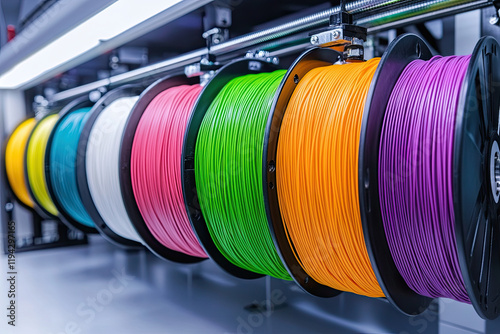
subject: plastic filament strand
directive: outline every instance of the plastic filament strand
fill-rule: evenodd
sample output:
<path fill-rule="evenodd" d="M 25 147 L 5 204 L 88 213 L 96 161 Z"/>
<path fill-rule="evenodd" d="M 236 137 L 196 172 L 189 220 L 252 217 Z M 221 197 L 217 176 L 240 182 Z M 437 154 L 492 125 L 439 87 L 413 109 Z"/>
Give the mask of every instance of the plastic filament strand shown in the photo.
<path fill-rule="evenodd" d="M 301 78 L 291 97 L 283 118 L 277 147 L 276 168 L 278 198 L 284 226 L 295 257 L 306 273 L 319 283 L 336 289 L 373 297 L 382 297 L 383 293 L 373 272 L 364 240 L 359 203 L 358 182 L 358 153 L 363 112 L 367 94 L 380 59 L 373 59 L 363 63 L 353 63 L 315 68 Z"/>
<path fill-rule="evenodd" d="M 33 117 L 22 122 L 15 130 L 10 137 L 5 150 L 5 167 L 8 180 L 13 192 L 20 201 L 27 206 L 33 208 L 34 206 L 33 202 L 28 190 L 25 178 L 24 169 L 26 146 L 30 135 L 36 123 L 36 121 Z"/>
<path fill-rule="evenodd" d="M 446 297 L 465 302 L 469 301 L 460 270 L 455 238 L 453 192 L 453 153 L 454 133 L 458 102 L 463 80 L 470 60 L 470 56 L 437 57 L 427 61 L 415 60 L 406 67 L 391 94 L 386 111 L 381 136 L 379 158 L 379 192 L 383 222 L 391 254 L 399 271 L 409 287 L 418 293 L 430 297 Z"/>
<path fill-rule="evenodd" d="M 195 178 L 201 209 L 213 240 L 221 253 L 232 263 L 242 268 L 258 273 L 270 275 L 282 279 L 290 279 L 276 251 L 269 231 L 263 197 L 262 160 L 265 128 L 274 96 L 285 72 L 281 70 L 270 73 L 252 74 L 233 79 L 221 90 L 210 106 L 202 122 L 195 148 Z"/>
<path fill-rule="evenodd" d="M 39 205 L 49 213 L 55 216 L 58 216 L 58 211 L 53 202 L 48 192 L 45 174 L 45 158 L 48 139 L 59 117 L 57 114 L 53 114 L 41 119 L 33 131 L 28 142 L 26 163 L 29 185 L 35 198 Z"/>
<path fill-rule="evenodd" d="M 168 248 L 179 252 L 198 257 L 207 257 L 192 229 L 185 206 L 183 197 L 181 175 L 181 162 L 183 141 L 187 123 L 193 110 L 194 104 L 202 89 L 201 85 L 187 86 L 168 88 L 156 96 L 150 103 L 144 112 L 137 127 L 132 147 L 131 158 L 131 177 L 133 190 L 137 205 L 148 228 L 157 240 Z"/>
<path fill-rule="evenodd" d="M 94 223 L 86 211 L 81 200 L 77 184 L 76 167 L 77 149 L 80 136 L 82 130 L 88 117 L 90 108 L 83 108 L 71 112 L 67 115 L 63 119 L 54 130 L 50 153 L 50 173 L 53 190 L 55 195 L 64 209 L 75 220 L 87 226 L 93 227 Z"/>
<path fill-rule="evenodd" d="M 126 210 L 121 191 L 119 177 L 119 157 L 121 140 L 128 117 L 138 97 L 125 97 L 119 98 L 110 103 L 99 115 L 95 121 L 90 132 L 86 152 L 86 169 L 88 185 L 93 202 L 102 218 L 108 227 L 114 232 L 124 238 L 140 242 L 140 238 L 132 224 Z"/>

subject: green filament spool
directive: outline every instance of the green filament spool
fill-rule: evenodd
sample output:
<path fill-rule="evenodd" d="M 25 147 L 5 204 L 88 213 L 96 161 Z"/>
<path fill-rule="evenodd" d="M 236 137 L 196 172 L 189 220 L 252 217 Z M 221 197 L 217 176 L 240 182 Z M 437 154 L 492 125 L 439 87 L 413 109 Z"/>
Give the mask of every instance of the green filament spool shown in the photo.
<path fill-rule="evenodd" d="M 286 71 L 280 70 L 269 73 L 251 74 L 233 79 L 223 88 L 209 107 L 201 125 L 195 147 L 195 178 L 201 209 L 211 236 L 219 251 L 232 263 L 244 269 L 286 280 L 291 279 L 276 251 L 268 226 L 262 190 L 263 179 L 262 170 L 262 159 L 265 129 L 275 93 Z"/>

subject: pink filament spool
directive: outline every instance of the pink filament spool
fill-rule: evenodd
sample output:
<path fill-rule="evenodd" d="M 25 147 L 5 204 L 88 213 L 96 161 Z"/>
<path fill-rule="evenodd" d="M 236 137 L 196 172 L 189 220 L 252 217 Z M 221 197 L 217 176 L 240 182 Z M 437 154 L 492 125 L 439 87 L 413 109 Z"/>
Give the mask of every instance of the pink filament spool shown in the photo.
<path fill-rule="evenodd" d="M 132 186 L 137 205 L 148 228 L 155 238 L 167 248 L 193 256 L 206 258 L 207 256 L 192 229 L 184 203 L 181 178 L 181 161 L 183 140 L 188 121 L 193 110 L 196 100 L 203 88 L 199 85 L 183 85 L 176 87 L 170 88 L 160 93 L 153 99 L 144 112 L 137 127 L 132 147 L 131 158 L 131 176 Z"/>

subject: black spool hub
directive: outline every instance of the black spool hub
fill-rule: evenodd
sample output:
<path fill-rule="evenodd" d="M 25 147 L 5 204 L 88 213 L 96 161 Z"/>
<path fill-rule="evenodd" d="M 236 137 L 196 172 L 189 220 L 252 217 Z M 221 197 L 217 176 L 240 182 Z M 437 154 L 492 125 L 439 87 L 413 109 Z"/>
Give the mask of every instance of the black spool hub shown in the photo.
<path fill-rule="evenodd" d="M 3 168 L 4 180 L 6 180 L 6 185 L 10 195 L 14 198 L 17 203 L 27 210 L 34 212 L 38 214 L 38 211 L 34 208 L 30 207 L 22 202 L 14 191 L 12 187 L 8 178 L 7 173 L 5 166 L 6 158 L 6 151 L 7 145 L 11 138 L 13 133 L 22 123 L 26 121 L 31 118 L 26 118 L 19 122 L 16 126 L 12 132 L 8 136 L 4 141 L 2 145 L 2 160 L 1 164 L 5 167 Z M 31 189 L 30 189 L 28 181 L 26 177 L 26 173 L 24 173 L 24 180 L 26 184 L 26 188 L 28 189 L 28 193 L 32 199 L 33 202 L 35 202 L 32 196 Z M 28 139 L 29 142 L 29 136 Z"/>
<path fill-rule="evenodd" d="M 341 59 L 341 54 L 333 49 L 314 48 L 305 52 L 294 62 L 285 75 L 277 91 L 269 117 L 264 138 L 263 173 L 263 180 L 264 198 L 269 226 L 274 243 L 282 261 L 293 279 L 303 290 L 315 296 L 324 297 L 334 297 L 342 292 L 319 283 L 307 274 L 297 260 L 287 237 L 280 211 L 276 183 L 276 153 L 280 129 L 286 108 L 297 85 L 307 72 L 318 67 L 329 66 Z"/>
<path fill-rule="evenodd" d="M 402 312 L 409 315 L 421 314 L 429 305 L 432 299 L 418 294 L 410 289 L 399 272 L 393 260 L 386 238 L 379 201 L 378 172 L 379 145 L 382 126 L 387 104 L 393 89 L 404 68 L 411 62 L 417 59 L 429 60 L 433 55 L 426 43 L 416 35 L 408 34 L 399 37 L 391 43 L 381 59 L 371 84 L 366 101 L 362 124 L 360 141 L 358 178 L 359 177 L 360 208 L 365 240 L 371 263 L 378 281 L 387 299 Z"/>
<path fill-rule="evenodd" d="M 59 118 L 54 127 L 47 141 L 47 147 L 45 155 L 45 177 L 46 179 L 48 192 L 59 213 L 58 218 L 67 226 L 71 229 L 76 229 L 88 234 L 94 234 L 99 232 L 95 228 L 88 226 L 77 221 L 68 213 L 59 200 L 54 191 L 50 171 L 51 168 L 50 163 L 50 156 L 53 138 L 55 134 L 54 130 L 58 128 L 60 124 L 65 118 L 68 115 L 72 112 L 81 108 L 90 107 L 94 104 L 86 97 L 81 97 L 73 101 L 59 111 Z M 76 162 L 76 156 L 75 158 L 75 164 Z"/>
<path fill-rule="evenodd" d="M 39 203 L 32 190 L 29 180 L 27 169 L 27 157 L 28 147 L 31 140 L 34 132 L 41 122 L 41 121 L 50 116 L 59 112 L 57 111 L 51 111 L 39 120 L 38 120 L 29 136 L 25 150 L 24 155 L 25 162 L 23 168 L 24 166 L 24 173 L 28 191 L 32 199 L 34 204 L 34 208 L 35 212 L 39 214 L 43 219 L 48 220 L 59 220 L 59 217 L 55 216 L 49 212 Z M 47 187 L 49 182 L 46 180 Z M 70 225 L 69 227 L 73 229 Z"/>
<path fill-rule="evenodd" d="M 77 163 L 76 168 L 78 189 L 85 208 L 95 224 L 96 228 L 103 237 L 109 241 L 123 248 L 130 249 L 138 249 L 143 248 L 141 244 L 135 241 L 120 236 L 110 229 L 104 221 L 97 209 L 93 201 L 88 185 L 86 169 L 86 154 L 89 136 L 95 122 L 102 111 L 114 101 L 120 98 L 127 97 L 138 96 L 142 90 L 142 86 L 126 85 L 111 91 L 104 95 L 92 108 L 89 112 L 90 114 L 80 136 L 77 152 Z"/>
<path fill-rule="evenodd" d="M 197 193 L 195 180 L 194 163 L 195 147 L 198 134 L 202 121 L 210 105 L 217 95 L 228 82 L 237 77 L 248 74 L 275 71 L 277 67 L 269 63 L 260 60 L 252 59 L 241 59 L 228 64 L 221 68 L 218 72 L 204 88 L 197 101 L 193 112 L 189 121 L 184 140 L 182 161 L 183 163 L 182 170 L 183 190 L 186 207 L 190 221 L 205 252 L 222 268 L 227 272 L 236 277 L 246 279 L 254 279 L 264 276 L 264 275 L 249 271 L 233 264 L 220 252 L 212 239 L 201 210 Z"/>
<path fill-rule="evenodd" d="M 187 78 L 184 76 L 174 76 L 158 80 L 147 88 L 140 96 L 127 121 L 122 139 L 120 153 L 120 179 L 121 189 L 124 196 L 124 203 L 135 229 L 144 241 L 146 246 L 158 257 L 171 261 L 179 263 L 196 263 L 205 260 L 205 258 L 196 257 L 170 249 L 158 241 L 151 232 L 147 226 L 142 216 L 135 200 L 132 186 L 130 164 L 132 147 L 137 127 L 144 112 L 152 100 L 160 93 L 169 88 L 182 85 L 191 85 L 199 83 L 199 78 Z"/>
<path fill-rule="evenodd" d="M 486 319 L 495 319 L 500 313 L 500 256 L 499 223 L 500 207 L 498 199 L 499 194 L 498 187 L 500 179 L 500 161 L 498 156 L 499 132 L 498 126 L 500 102 L 500 46 L 493 37 L 483 37 L 477 44 L 472 55 L 461 93 L 455 126 L 453 184 L 456 240 L 462 274 L 467 291 L 472 304 L 480 316 Z"/>

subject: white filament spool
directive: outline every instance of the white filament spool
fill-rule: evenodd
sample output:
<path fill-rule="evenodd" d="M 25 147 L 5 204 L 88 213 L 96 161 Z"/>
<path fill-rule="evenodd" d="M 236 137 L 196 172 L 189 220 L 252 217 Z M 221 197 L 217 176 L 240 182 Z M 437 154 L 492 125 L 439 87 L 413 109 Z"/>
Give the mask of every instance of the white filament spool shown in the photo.
<path fill-rule="evenodd" d="M 90 132 L 86 152 L 86 171 L 89 190 L 94 204 L 107 226 L 115 233 L 124 238 L 142 243 L 141 239 L 130 220 L 125 207 L 120 186 L 119 173 L 119 160 L 121 139 L 125 128 L 126 122 L 138 98 L 139 97 L 123 97 L 114 101 L 101 112 L 95 121 Z"/>

